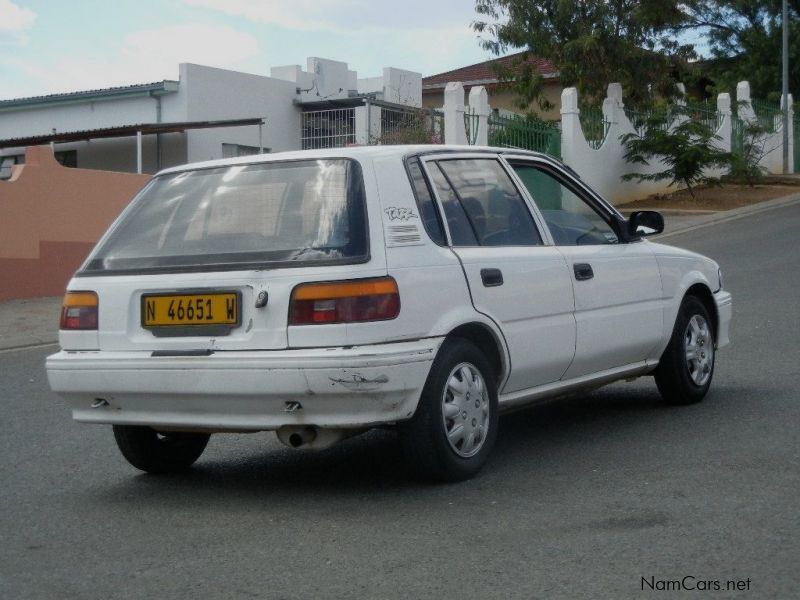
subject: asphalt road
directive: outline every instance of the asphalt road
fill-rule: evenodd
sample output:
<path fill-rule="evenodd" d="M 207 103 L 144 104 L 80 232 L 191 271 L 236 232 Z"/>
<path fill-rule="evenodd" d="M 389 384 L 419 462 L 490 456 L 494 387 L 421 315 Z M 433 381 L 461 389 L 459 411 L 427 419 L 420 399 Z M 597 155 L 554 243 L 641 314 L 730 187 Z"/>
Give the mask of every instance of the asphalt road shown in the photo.
<path fill-rule="evenodd" d="M 734 295 L 733 345 L 720 352 L 712 392 L 701 405 L 675 408 L 663 405 L 650 378 L 611 386 L 587 395 L 503 417 L 499 441 L 486 470 L 471 483 L 425 486 L 407 478 L 391 431 L 370 432 L 319 454 L 285 449 L 269 434 L 215 436 L 193 472 L 177 477 L 145 476 L 127 465 L 116 450 L 110 428 L 73 424 L 62 402 L 48 390 L 42 361 L 52 348 L 0 353 L 0 598 L 479 598 L 798 597 L 800 544 L 800 405 L 799 401 L 800 204 L 670 238 L 668 242 L 704 252 L 721 262 L 727 287 Z M 687 584 L 719 579 L 724 591 L 656 592 L 641 581 L 682 580 Z M 750 591 L 724 592 L 727 580 L 740 580 Z"/>

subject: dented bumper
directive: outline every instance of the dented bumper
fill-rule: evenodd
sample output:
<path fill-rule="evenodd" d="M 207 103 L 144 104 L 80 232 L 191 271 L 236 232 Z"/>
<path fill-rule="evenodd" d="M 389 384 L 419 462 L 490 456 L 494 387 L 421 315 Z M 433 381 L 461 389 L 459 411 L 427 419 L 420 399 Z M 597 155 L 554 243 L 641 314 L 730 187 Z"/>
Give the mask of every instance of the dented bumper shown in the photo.
<path fill-rule="evenodd" d="M 321 427 L 367 427 L 406 419 L 413 415 L 423 386 L 442 338 L 428 338 L 409 342 L 342 348 L 238 352 L 218 352 L 208 356 L 153 356 L 148 352 L 61 351 L 47 358 L 47 374 L 52 389 L 65 399 L 75 421 L 92 423 L 123 424 L 233 431 L 273 430 L 286 425 L 313 425 Z"/>

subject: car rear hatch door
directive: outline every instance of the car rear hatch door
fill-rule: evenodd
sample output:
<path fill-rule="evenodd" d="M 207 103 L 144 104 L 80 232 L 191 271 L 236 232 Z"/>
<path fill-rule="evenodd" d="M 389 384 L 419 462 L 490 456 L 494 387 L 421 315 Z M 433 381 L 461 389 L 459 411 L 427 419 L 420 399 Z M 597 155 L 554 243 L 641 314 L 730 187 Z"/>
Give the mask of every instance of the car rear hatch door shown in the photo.
<path fill-rule="evenodd" d="M 74 290 L 93 290 L 99 295 L 98 342 L 100 350 L 117 351 L 143 350 L 161 352 L 278 349 L 286 348 L 289 307 L 293 289 L 303 283 L 386 275 L 386 263 L 381 244 L 373 244 L 380 252 L 370 251 L 369 239 L 381 231 L 370 232 L 367 216 L 367 194 L 361 165 L 353 160 L 333 159 L 329 160 L 277 161 L 190 170 L 157 177 L 133 202 L 98 245 L 69 287 Z"/>

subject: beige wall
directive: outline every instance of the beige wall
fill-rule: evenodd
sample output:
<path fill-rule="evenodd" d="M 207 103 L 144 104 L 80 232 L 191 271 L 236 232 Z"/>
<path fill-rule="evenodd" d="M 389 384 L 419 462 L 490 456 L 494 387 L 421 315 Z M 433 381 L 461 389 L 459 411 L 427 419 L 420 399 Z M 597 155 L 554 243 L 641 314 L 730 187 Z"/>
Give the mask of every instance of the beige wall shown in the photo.
<path fill-rule="evenodd" d="M 25 164 L 16 167 L 10 181 L 0 181 L 0 300 L 62 294 L 69 279 L 98 239 L 120 212 L 149 179 L 148 175 L 66 168 L 57 163 L 49 146 L 27 147 Z"/>
<path fill-rule="evenodd" d="M 545 82 L 544 97 L 554 106 L 549 111 L 542 111 L 536 103 L 530 106 L 531 110 L 540 115 L 546 120 L 556 121 L 560 119 L 560 98 L 562 89 L 558 82 Z M 486 86 L 489 97 L 489 103 L 491 108 L 503 109 L 518 113 L 525 112 L 517 106 L 515 102 L 516 94 L 511 90 L 494 86 Z M 442 108 L 444 89 L 432 91 L 423 91 L 423 106 L 431 108 Z M 465 87 L 465 105 L 468 101 L 469 87 Z"/>

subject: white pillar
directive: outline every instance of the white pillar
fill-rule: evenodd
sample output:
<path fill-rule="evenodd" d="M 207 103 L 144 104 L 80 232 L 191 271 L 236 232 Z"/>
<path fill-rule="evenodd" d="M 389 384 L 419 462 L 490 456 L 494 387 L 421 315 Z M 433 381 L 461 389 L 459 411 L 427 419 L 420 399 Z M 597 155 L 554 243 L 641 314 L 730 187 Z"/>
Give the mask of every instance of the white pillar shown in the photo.
<path fill-rule="evenodd" d="M 465 111 L 464 100 L 464 90 L 462 82 L 451 82 L 446 85 L 444 93 L 444 105 L 443 109 L 444 113 L 445 143 L 448 144 L 465 145 L 468 143 L 466 133 L 464 118 Z"/>
<path fill-rule="evenodd" d="M 572 87 L 563 89 L 561 97 L 561 109 L 560 111 L 562 119 L 561 136 L 561 152 L 564 163 L 575 168 L 582 167 L 585 165 L 578 165 L 577 162 L 579 150 L 579 139 L 585 146 L 585 139 L 582 131 L 579 117 L 580 113 L 578 106 L 578 94 L 576 88 Z"/>
<path fill-rule="evenodd" d="M 469 98 L 469 106 L 471 110 L 477 117 L 477 125 L 478 129 L 477 134 L 474 138 L 477 146 L 488 146 L 488 118 L 491 113 L 491 109 L 488 102 L 488 94 L 484 86 L 476 86 L 470 89 Z"/>
<path fill-rule="evenodd" d="M 355 134 L 356 144 L 361 145 L 369 145 L 378 143 L 382 134 L 381 125 L 381 107 L 370 104 L 355 107 Z"/>
<path fill-rule="evenodd" d="M 142 165 L 142 135 L 141 131 L 137 131 L 136 138 L 136 144 L 137 166 L 137 173 L 141 174 L 143 172 Z"/>
<path fill-rule="evenodd" d="M 732 149 L 732 121 L 731 98 L 729 93 L 720 93 L 717 97 L 717 101 L 716 106 L 718 115 L 722 118 L 720 127 L 716 133 L 721 139 L 713 142 L 722 150 L 729 153 Z"/>
<path fill-rule="evenodd" d="M 737 85 L 736 97 L 738 117 L 742 120 L 749 123 L 754 123 L 757 119 L 751 103 L 751 92 L 749 82 L 745 81 L 741 81 Z"/>
<path fill-rule="evenodd" d="M 675 102 L 677 105 L 686 106 L 686 89 L 684 83 L 679 82 L 676 85 L 679 95 Z"/>

